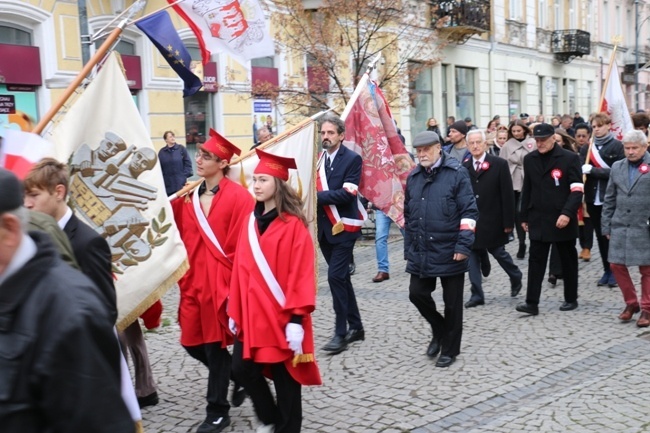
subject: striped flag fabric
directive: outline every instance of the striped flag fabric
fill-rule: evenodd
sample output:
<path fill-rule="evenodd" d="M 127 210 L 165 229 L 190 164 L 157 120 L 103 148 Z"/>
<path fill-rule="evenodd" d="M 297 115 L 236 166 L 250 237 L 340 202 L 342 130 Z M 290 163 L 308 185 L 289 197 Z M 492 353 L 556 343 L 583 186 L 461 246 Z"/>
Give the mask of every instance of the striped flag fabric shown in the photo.
<path fill-rule="evenodd" d="M 23 180 L 32 167 L 43 158 L 48 157 L 54 157 L 56 154 L 54 144 L 38 135 L 28 132 L 12 129 L 0 128 L 0 166 L 13 172 L 19 179 Z"/>

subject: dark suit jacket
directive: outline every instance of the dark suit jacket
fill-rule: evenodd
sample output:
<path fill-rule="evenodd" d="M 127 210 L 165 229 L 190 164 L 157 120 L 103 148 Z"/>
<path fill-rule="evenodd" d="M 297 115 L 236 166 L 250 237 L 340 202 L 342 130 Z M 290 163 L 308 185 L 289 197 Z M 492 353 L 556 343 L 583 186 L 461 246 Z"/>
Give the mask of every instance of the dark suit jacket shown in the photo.
<path fill-rule="evenodd" d="M 503 231 L 507 228 L 514 228 L 514 195 L 512 182 L 507 161 L 498 157 L 486 154 L 484 162 L 490 165 L 487 169 L 482 169 L 477 173 L 475 169 L 473 158 L 462 165 L 468 170 L 479 213 L 476 229 L 473 249 L 495 248 L 508 243 L 508 234 Z"/>
<path fill-rule="evenodd" d="M 324 237 L 329 243 L 334 244 L 356 239 L 361 236 L 361 232 L 342 232 L 336 235 L 331 234 L 333 225 L 325 213 L 324 206 L 329 205 L 335 205 L 341 217 L 359 219 L 359 213 L 357 203 L 357 196 L 350 193 L 343 188 L 343 183 L 351 183 L 358 186 L 361 178 L 362 162 L 361 156 L 341 144 L 334 160 L 331 164 L 331 169 L 327 179 L 329 191 L 319 191 L 317 195 L 317 223 L 318 239 L 320 240 Z"/>
<path fill-rule="evenodd" d="M 549 154 L 548 164 L 544 166 L 543 160 L 538 150 L 533 151 L 524 157 L 524 178 L 521 203 L 521 221 L 528 223 L 529 236 L 531 240 L 550 242 L 567 241 L 577 238 L 578 234 L 577 212 L 583 199 L 582 184 L 581 163 L 577 154 L 564 149 L 556 144 Z M 570 216 L 570 222 L 564 229 L 558 229 L 555 224 L 560 215 Z M 554 170 L 559 170 L 558 186 L 552 175 Z"/>
<path fill-rule="evenodd" d="M 593 152 L 599 152 L 602 159 L 608 164 L 610 168 L 599 168 L 594 166 L 591 171 L 586 177 L 584 192 L 585 196 L 585 202 L 589 204 L 594 204 L 596 197 L 596 192 L 600 184 L 599 194 L 601 202 L 604 202 L 605 194 L 610 175 L 611 168 L 615 162 L 624 159 L 625 155 L 623 145 L 619 140 L 612 138 L 609 142 L 601 147 L 600 151 L 598 151 L 595 145 L 593 147 Z M 586 157 L 589 146 L 585 145 L 580 148 L 580 159 L 582 164 L 585 164 Z"/>
<path fill-rule="evenodd" d="M 117 311 L 115 287 L 112 275 L 112 265 L 110 249 L 107 242 L 89 226 L 82 222 L 73 214 L 64 228 L 64 232 L 68 237 L 72 246 L 75 257 L 83 273 L 87 276 L 95 283 L 102 293 L 103 297 L 102 301 L 106 306 L 114 324 L 117 317 Z"/>

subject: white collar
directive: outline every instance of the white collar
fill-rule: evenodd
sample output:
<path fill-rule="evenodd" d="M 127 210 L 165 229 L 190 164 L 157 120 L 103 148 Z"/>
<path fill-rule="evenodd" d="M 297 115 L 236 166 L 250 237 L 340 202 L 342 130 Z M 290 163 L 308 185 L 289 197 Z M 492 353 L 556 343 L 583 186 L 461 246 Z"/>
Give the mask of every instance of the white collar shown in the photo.
<path fill-rule="evenodd" d="M 473 162 L 473 166 L 475 167 L 477 162 L 481 163 L 481 165 L 484 161 L 486 157 L 486 152 L 484 152 L 481 157 L 479 160 L 478 158 L 478 160 L 473 157 L 472 158 Z"/>
<path fill-rule="evenodd" d="M 27 234 L 23 234 L 19 246 L 4 272 L 0 276 L 0 286 L 12 275 L 21 269 L 31 258 L 35 256 L 37 249 L 35 242 Z"/>
<path fill-rule="evenodd" d="M 338 147 L 335 151 L 330 154 L 331 153 L 327 153 L 327 155 L 325 156 L 329 157 L 330 164 L 333 163 L 334 159 L 335 158 L 337 154 L 340 149 L 340 147 Z"/>
<path fill-rule="evenodd" d="M 57 223 L 58 223 L 59 227 L 63 230 L 67 223 L 68 223 L 72 216 L 72 210 L 68 207 L 66 205 L 66 211 L 65 213 Z"/>

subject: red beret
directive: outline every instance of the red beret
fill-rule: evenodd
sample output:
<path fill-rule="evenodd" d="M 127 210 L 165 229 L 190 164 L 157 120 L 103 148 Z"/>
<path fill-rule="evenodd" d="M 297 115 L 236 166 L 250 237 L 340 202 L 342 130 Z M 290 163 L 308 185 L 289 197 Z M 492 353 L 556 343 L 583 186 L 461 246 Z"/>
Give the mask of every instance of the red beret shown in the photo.
<path fill-rule="evenodd" d="M 260 160 L 254 171 L 255 174 L 267 174 L 281 179 L 287 181 L 289 177 L 288 169 L 295 169 L 297 168 L 295 160 L 292 158 L 275 155 L 271 154 L 260 149 L 256 148 L 256 152 Z"/>
<path fill-rule="evenodd" d="M 214 154 L 220 158 L 229 162 L 233 154 L 241 155 L 241 151 L 239 148 L 211 128 L 209 132 L 210 138 L 204 143 L 200 145 L 200 149 Z"/>

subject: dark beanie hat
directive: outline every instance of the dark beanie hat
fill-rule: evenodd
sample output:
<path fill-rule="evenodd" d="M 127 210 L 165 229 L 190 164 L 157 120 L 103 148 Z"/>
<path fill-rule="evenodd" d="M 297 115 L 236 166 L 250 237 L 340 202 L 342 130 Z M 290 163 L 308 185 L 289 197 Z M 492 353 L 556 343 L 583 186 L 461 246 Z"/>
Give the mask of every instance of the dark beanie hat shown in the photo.
<path fill-rule="evenodd" d="M 22 184 L 14 174 L 6 169 L 0 168 L 0 191 L 3 191 L 0 195 L 0 213 L 16 210 L 22 206 L 24 198 Z"/>
<path fill-rule="evenodd" d="M 468 129 L 468 128 L 464 121 L 459 120 L 450 125 L 449 129 L 454 129 L 459 132 L 463 135 L 467 135 Z"/>

